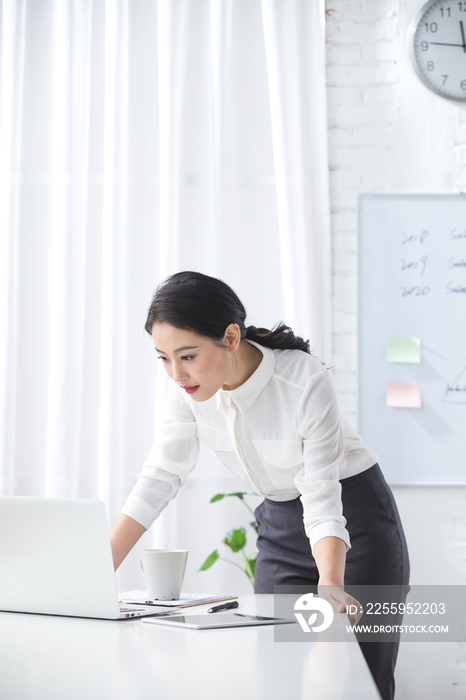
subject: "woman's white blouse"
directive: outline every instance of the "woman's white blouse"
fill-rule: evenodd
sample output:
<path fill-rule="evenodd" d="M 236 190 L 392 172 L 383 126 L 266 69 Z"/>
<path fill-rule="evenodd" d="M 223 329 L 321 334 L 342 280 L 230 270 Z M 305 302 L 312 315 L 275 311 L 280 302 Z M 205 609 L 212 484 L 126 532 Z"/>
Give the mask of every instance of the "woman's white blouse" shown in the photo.
<path fill-rule="evenodd" d="M 373 466 L 377 461 L 377 455 L 364 446 L 360 437 L 347 423 L 341 414 L 330 375 L 317 358 L 299 350 L 271 350 L 248 340 L 264 355 L 257 369 L 245 383 L 233 391 L 218 391 L 215 396 L 204 402 L 196 402 L 170 379 L 164 419 L 157 432 L 155 441 L 134 488 L 121 511 L 148 528 L 175 495 L 197 463 L 200 439 L 213 449 L 223 463 L 251 489 L 269 499 L 277 501 L 291 500 L 300 496 L 303 504 L 304 526 L 312 547 L 320 539 L 327 536 L 340 537 L 350 548 L 350 541 L 342 511 L 340 480 L 353 476 Z"/>

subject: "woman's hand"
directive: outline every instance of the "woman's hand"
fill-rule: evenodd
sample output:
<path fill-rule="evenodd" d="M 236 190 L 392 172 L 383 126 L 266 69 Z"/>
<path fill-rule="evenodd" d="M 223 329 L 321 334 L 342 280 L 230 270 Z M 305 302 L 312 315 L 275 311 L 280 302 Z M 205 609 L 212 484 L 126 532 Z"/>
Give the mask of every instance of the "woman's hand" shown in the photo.
<path fill-rule="evenodd" d="M 318 588 L 318 595 L 330 603 L 334 612 L 339 613 L 347 613 L 351 626 L 357 625 L 362 615 L 363 610 L 361 604 L 354 598 L 344 591 L 343 586 L 332 584 L 325 584 L 319 583 Z"/>

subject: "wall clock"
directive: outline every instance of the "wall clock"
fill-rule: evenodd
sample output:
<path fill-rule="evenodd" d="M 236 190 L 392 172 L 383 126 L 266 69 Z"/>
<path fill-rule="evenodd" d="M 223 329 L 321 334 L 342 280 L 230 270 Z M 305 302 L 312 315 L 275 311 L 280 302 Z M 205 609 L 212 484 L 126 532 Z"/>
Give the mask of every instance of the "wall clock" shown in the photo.
<path fill-rule="evenodd" d="M 447 99 L 466 103 L 466 0 L 429 0 L 419 11 L 413 19 L 408 30 L 408 39 L 411 59 L 418 75 L 425 85 L 435 93 Z"/>

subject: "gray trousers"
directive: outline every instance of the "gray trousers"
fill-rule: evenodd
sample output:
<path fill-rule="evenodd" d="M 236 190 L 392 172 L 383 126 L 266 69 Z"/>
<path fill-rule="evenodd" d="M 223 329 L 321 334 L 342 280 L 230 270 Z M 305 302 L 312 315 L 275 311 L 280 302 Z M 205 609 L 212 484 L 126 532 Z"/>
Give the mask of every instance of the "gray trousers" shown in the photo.
<path fill-rule="evenodd" d="M 399 515 L 393 495 L 381 472 L 379 465 L 375 464 L 370 469 L 341 481 L 343 511 L 351 541 L 351 548 L 346 554 L 345 586 L 371 585 L 408 585 L 410 568 L 407 546 Z M 259 527 L 257 543 L 258 553 L 255 574 L 255 593 L 274 593 L 274 585 L 291 586 L 307 586 L 315 591 L 319 578 L 318 571 L 303 524 L 303 510 L 302 501 L 298 498 L 290 501 L 278 502 L 265 499 L 256 509 L 255 514 Z M 394 700 L 394 674 L 399 642 L 360 642 L 360 647 L 373 676 L 383 700 Z"/>

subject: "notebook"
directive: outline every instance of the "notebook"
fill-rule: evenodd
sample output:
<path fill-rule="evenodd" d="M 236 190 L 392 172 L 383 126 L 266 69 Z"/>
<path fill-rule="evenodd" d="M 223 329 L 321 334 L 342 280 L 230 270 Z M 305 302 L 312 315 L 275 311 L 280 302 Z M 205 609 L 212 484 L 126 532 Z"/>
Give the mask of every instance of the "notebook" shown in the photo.
<path fill-rule="evenodd" d="M 120 603 L 151 606 L 155 605 L 163 607 L 174 608 L 183 608 L 227 601 L 237 599 L 237 596 L 229 595 L 209 595 L 205 594 L 201 595 L 188 593 L 182 594 L 181 598 L 177 600 L 166 600 L 162 601 L 157 599 L 150 599 L 146 589 L 138 589 L 120 593 Z"/>
<path fill-rule="evenodd" d="M 59 499 L 11 496 L 0 496 L 0 611 L 45 614 L 114 620 L 167 614 L 167 610 L 119 604 L 105 508 L 101 501 L 78 499 Z"/>

